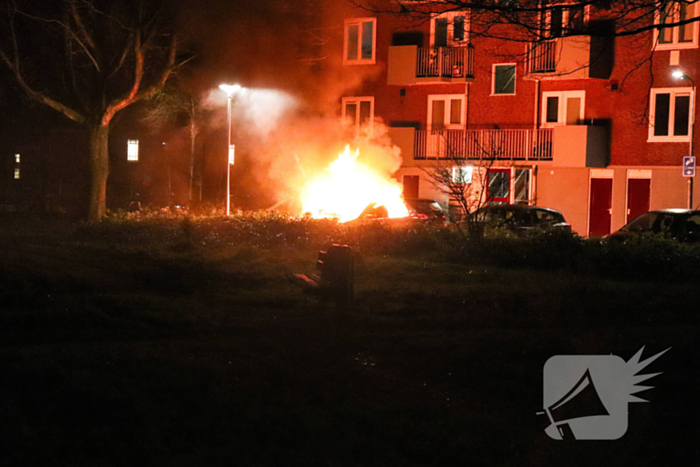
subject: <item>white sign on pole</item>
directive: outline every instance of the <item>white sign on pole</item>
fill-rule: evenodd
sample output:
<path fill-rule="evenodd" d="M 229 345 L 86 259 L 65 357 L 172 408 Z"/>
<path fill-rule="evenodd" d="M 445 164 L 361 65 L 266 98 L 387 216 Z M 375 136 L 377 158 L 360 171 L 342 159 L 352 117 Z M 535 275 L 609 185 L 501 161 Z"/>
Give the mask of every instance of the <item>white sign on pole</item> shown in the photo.
<path fill-rule="evenodd" d="M 695 156 L 685 156 L 683 160 L 683 177 L 694 177 L 695 175 L 696 164 L 696 160 Z"/>

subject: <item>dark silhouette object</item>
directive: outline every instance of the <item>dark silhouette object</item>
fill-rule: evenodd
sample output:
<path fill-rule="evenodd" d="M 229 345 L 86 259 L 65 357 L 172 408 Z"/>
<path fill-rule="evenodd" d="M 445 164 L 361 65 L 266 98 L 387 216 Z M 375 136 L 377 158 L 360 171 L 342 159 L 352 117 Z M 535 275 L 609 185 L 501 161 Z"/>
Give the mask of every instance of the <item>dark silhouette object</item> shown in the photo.
<path fill-rule="evenodd" d="M 325 251 L 320 251 L 316 265 L 316 273 L 308 274 L 290 274 L 290 280 L 308 293 L 318 294 L 322 299 L 331 300 L 340 305 L 352 303 L 354 292 L 354 259 L 352 249 L 346 245 L 333 244 Z"/>

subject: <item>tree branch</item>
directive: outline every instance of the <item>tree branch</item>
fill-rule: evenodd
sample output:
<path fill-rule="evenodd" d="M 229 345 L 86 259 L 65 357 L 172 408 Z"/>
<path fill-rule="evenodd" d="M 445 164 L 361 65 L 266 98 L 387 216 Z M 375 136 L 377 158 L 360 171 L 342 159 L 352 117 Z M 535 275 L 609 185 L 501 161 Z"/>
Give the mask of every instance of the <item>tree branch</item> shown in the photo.
<path fill-rule="evenodd" d="M 65 105 L 51 98 L 46 95 L 36 91 L 29 86 L 24 79 L 18 67 L 8 58 L 4 52 L 0 51 L 0 59 L 6 64 L 13 75 L 16 81 L 29 98 L 48 106 L 61 113 L 70 119 L 81 124 L 86 122 L 86 117 L 80 113 Z"/>
<path fill-rule="evenodd" d="M 108 106 L 102 119 L 104 125 L 108 123 L 118 111 L 140 100 L 148 97 L 154 93 L 163 86 L 175 68 L 179 65 L 175 63 L 177 48 L 177 43 L 176 36 L 172 36 L 167 62 L 164 65 L 161 72 L 151 85 L 140 91 L 140 87 L 143 77 L 144 50 L 140 45 L 140 39 L 137 34 L 135 41 L 134 49 L 136 56 L 136 62 L 134 78 L 134 84 L 127 95 L 112 101 Z"/>

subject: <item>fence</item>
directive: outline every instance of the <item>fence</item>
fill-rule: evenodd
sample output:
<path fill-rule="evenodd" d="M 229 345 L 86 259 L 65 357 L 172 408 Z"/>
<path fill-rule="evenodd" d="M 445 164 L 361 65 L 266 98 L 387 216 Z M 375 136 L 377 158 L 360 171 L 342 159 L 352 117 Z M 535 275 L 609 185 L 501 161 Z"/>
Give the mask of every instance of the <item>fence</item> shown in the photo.
<path fill-rule="evenodd" d="M 540 129 L 484 130 L 419 130 L 415 131 L 414 158 L 418 160 L 433 159 L 453 159 L 458 158 L 467 159 L 526 160 L 552 160 L 552 128 Z"/>

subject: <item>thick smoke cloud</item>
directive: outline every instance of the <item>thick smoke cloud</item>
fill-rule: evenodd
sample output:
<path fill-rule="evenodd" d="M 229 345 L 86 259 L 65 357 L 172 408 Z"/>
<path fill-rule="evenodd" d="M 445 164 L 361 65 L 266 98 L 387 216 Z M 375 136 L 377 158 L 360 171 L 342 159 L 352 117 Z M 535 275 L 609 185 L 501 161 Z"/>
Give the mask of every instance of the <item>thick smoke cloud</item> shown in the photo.
<path fill-rule="evenodd" d="M 204 11 L 186 3 L 184 8 L 190 29 L 201 43 L 202 51 L 196 79 L 191 84 L 202 98 L 203 107 L 210 115 L 208 137 L 225 141 L 227 97 L 217 86 L 221 83 L 239 83 L 247 89 L 233 97 L 232 133 L 236 148 L 238 166 L 233 175 L 239 193 L 246 192 L 258 200 L 254 207 L 270 206 L 282 200 L 298 197 L 300 189 L 313 174 L 323 170 L 350 144 L 353 149 L 360 149 L 360 160 L 367 163 L 388 177 L 398 169 L 401 161 L 398 149 L 391 145 L 381 122 L 375 122 L 372 133 L 358 136 L 343 124 L 339 116 L 341 98 L 373 76 L 377 68 L 344 66 L 341 61 L 343 17 L 342 8 L 320 10 L 321 4 L 318 0 L 289 1 L 264 0 L 256 2 L 216 2 Z M 212 158 L 219 159 L 225 149 L 209 143 Z M 218 171 L 225 168 L 209 165 Z"/>

